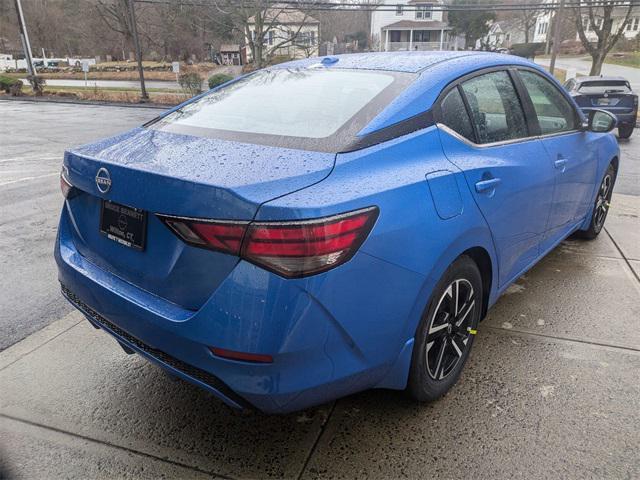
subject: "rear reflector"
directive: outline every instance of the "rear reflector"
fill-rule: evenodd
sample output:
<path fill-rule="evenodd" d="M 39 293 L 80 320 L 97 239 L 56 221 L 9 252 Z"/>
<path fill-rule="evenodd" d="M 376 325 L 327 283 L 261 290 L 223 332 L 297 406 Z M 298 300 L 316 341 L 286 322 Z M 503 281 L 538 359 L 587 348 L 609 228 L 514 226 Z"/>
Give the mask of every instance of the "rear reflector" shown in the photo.
<path fill-rule="evenodd" d="M 239 256 L 244 259 L 288 278 L 302 277 L 328 270 L 348 261 L 355 253 L 369 234 L 378 215 L 378 207 L 370 207 L 330 217 L 309 220 L 280 222 L 235 222 L 182 218 L 159 215 L 160 219 L 177 235 L 188 244 Z"/>
<path fill-rule="evenodd" d="M 224 358 L 235 360 L 251 362 L 258 363 L 273 363 L 273 359 L 271 355 L 261 354 L 256 354 L 243 352 L 239 352 L 215 347 L 210 347 L 211 352 L 215 355 Z"/>

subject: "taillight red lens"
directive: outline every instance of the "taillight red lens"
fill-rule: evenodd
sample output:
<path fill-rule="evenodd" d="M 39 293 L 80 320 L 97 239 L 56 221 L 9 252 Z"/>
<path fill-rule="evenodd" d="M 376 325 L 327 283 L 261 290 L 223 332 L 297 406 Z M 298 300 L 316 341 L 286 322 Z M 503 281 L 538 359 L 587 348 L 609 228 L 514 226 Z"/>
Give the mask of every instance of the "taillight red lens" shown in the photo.
<path fill-rule="evenodd" d="M 239 255 L 243 238 L 249 222 L 227 222 L 209 221 L 198 219 L 175 218 L 171 217 L 160 216 L 166 225 L 187 243 L 192 245 L 211 249 L 234 255 Z"/>
<path fill-rule="evenodd" d="M 195 246 L 212 249 L 239 256 L 244 259 L 288 278 L 303 277 L 328 270 L 346 262 L 352 257 L 369 234 L 378 215 L 378 207 L 371 207 L 338 215 L 318 219 L 288 222 L 235 222 L 211 221 L 160 216 L 167 226 L 186 242 Z"/>
<path fill-rule="evenodd" d="M 71 194 L 74 187 L 73 186 L 68 179 L 68 172 L 65 167 L 63 167 L 60 176 L 60 186 L 62 194 L 65 199 L 69 198 L 70 194 Z"/>

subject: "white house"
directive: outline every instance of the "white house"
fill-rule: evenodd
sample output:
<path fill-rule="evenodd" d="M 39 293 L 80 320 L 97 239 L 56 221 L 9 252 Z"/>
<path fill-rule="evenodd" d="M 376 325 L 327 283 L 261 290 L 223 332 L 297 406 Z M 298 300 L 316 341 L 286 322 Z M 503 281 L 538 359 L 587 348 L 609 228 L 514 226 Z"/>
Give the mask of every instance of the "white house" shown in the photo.
<path fill-rule="evenodd" d="M 263 51 L 264 55 L 275 56 L 285 56 L 291 58 L 305 58 L 318 55 L 320 28 L 320 22 L 302 11 L 289 9 L 288 6 L 281 6 L 274 4 L 272 8 L 266 10 L 263 21 L 263 32 L 268 29 L 263 42 L 264 46 Z M 251 17 L 248 22 L 249 34 L 254 42 L 256 37 L 255 24 L 255 17 Z M 252 50 L 247 47 L 247 61 L 251 61 Z M 249 44 L 249 39 L 245 38 L 246 43 Z"/>
<path fill-rule="evenodd" d="M 551 23 L 554 12 L 550 10 L 542 12 L 537 16 L 536 21 L 534 28 L 533 35 L 533 43 L 545 43 L 547 40 L 547 35 L 551 35 Z M 549 0 L 548 0 L 544 3 L 549 3 Z"/>
<path fill-rule="evenodd" d="M 378 8 L 372 12 L 371 25 L 371 36 L 373 44 L 378 45 L 379 51 L 420 50 L 444 50 L 451 48 L 450 35 L 451 29 L 446 20 L 445 14 L 440 8 L 433 8 L 444 5 L 441 0 L 426 1 L 422 0 L 383 0 Z"/>
<path fill-rule="evenodd" d="M 635 38 L 640 32 L 640 7 L 633 7 L 631 14 L 630 20 L 625 28 L 624 35 L 627 39 Z M 625 19 L 626 14 L 628 10 L 628 2 L 621 2 L 621 6 L 614 8 L 612 15 L 613 23 L 612 28 L 612 32 L 618 32 Z M 597 36 L 593 28 L 592 23 L 587 13 L 583 12 L 582 18 L 582 22 L 587 39 L 591 42 L 597 42 Z M 598 9 L 594 9 L 594 23 L 600 28 L 604 19 L 598 11 Z"/>
<path fill-rule="evenodd" d="M 509 49 L 513 44 L 524 43 L 525 37 L 524 27 L 521 22 L 515 19 L 494 22 L 490 25 L 488 33 L 483 38 L 476 40 L 476 49 L 485 49 L 494 50 L 502 48 Z"/>
<path fill-rule="evenodd" d="M 540 43 L 546 43 L 548 35 L 552 35 L 551 28 L 552 19 L 555 13 L 554 11 L 546 11 L 538 15 L 534 29 L 533 42 Z M 628 39 L 635 38 L 640 32 L 640 7 L 634 7 L 632 11 L 631 18 L 624 31 L 624 36 Z M 617 32 L 621 24 L 624 20 L 629 4 L 629 0 L 620 0 L 616 3 L 620 5 L 614 8 L 612 17 L 613 21 L 612 32 Z M 588 9 L 585 4 L 582 11 L 582 21 L 587 39 L 591 42 L 597 42 L 597 36 L 593 29 L 588 13 Z M 601 26 L 603 21 L 601 10 L 594 8 L 594 19 L 597 26 Z M 556 0 L 545 0 L 545 3 L 552 3 Z M 576 34 L 576 41 L 580 37 Z"/>

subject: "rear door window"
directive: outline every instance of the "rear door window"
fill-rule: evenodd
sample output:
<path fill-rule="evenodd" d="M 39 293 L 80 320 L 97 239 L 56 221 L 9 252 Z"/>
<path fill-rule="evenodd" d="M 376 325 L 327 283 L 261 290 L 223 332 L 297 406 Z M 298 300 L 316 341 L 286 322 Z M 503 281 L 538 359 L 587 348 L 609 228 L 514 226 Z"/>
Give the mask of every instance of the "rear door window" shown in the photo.
<path fill-rule="evenodd" d="M 453 88 L 445 97 L 442 101 L 440 106 L 441 112 L 441 122 L 448 127 L 469 140 L 474 141 L 474 134 L 472 125 L 468 115 L 461 95 L 458 88 Z"/>
<path fill-rule="evenodd" d="M 524 112 L 514 86 L 508 73 L 504 71 L 498 71 L 481 75 L 462 83 L 462 89 L 469 105 L 473 122 L 475 126 L 478 143 L 483 144 L 505 141 L 527 137 L 528 133 Z"/>
<path fill-rule="evenodd" d="M 538 74 L 528 71 L 519 71 L 519 74 L 533 104 L 537 116 L 540 129 L 542 134 L 549 134 L 567 131 L 571 131 L 576 129 L 576 114 L 574 108 L 558 88 L 545 78 Z"/>

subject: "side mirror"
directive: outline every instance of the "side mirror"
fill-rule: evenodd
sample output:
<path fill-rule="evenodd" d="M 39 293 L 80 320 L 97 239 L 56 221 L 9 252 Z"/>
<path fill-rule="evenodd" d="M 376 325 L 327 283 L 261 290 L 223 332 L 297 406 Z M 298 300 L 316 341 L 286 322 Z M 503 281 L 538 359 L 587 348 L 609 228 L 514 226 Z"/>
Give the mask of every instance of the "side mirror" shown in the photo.
<path fill-rule="evenodd" d="M 583 125 L 584 130 L 587 130 L 598 133 L 606 133 L 612 131 L 617 125 L 617 118 L 608 111 L 600 109 L 583 109 L 584 113 L 588 116 L 588 120 Z"/>

